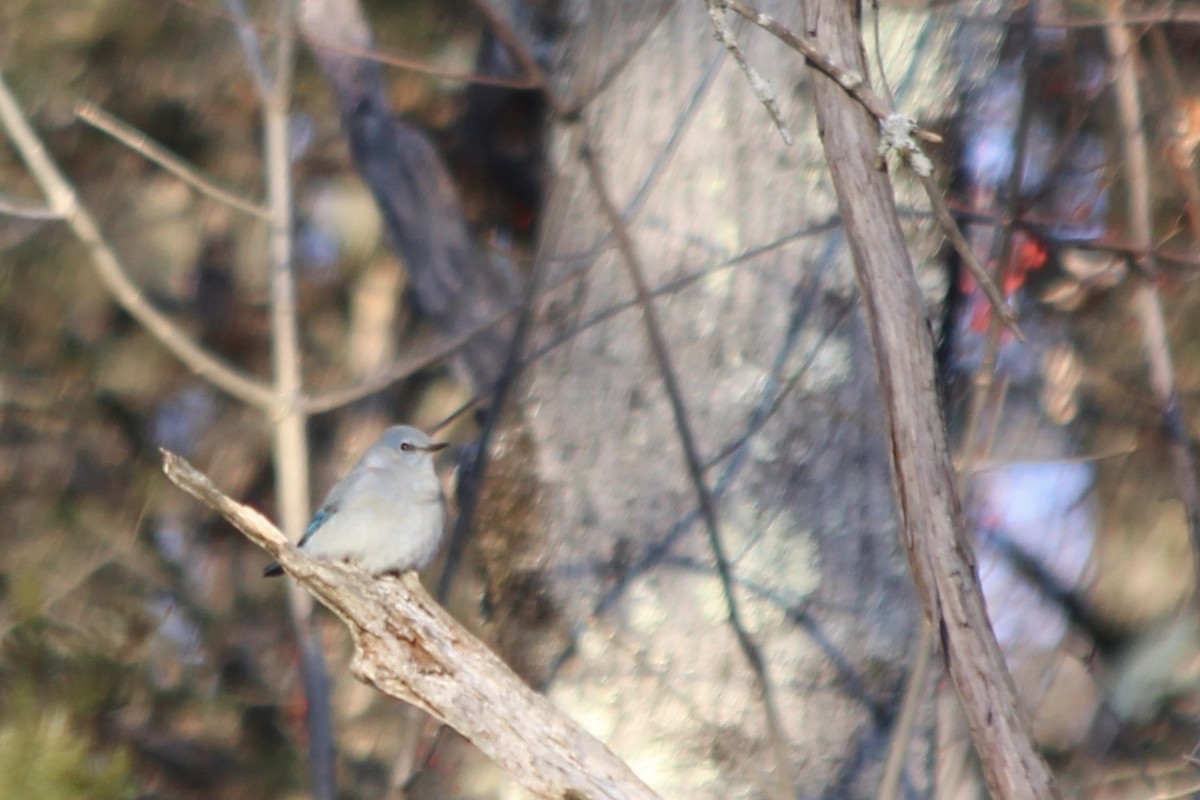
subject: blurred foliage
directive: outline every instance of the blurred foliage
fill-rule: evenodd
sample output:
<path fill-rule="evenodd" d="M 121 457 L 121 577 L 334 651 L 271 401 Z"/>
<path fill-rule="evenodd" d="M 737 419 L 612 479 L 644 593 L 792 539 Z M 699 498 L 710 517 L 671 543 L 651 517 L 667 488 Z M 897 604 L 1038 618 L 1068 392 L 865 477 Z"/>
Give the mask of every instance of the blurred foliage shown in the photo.
<path fill-rule="evenodd" d="M 41 800 L 74 800 L 85 797 L 95 800 L 119 800 L 137 796 L 131 755 L 124 749 L 105 753 L 84 732 L 78 720 L 61 707 L 47 704 L 33 693 L 11 686 L 4 697 L 4 720 L 0 724 L 0 782 L 6 796 L 34 798 Z"/>

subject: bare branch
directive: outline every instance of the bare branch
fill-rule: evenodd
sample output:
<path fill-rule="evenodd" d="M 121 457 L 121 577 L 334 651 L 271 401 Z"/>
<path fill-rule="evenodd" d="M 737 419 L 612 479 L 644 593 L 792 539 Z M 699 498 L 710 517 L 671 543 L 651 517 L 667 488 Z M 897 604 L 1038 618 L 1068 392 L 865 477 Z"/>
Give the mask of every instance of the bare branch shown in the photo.
<path fill-rule="evenodd" d="M 0 214 L 35 221 L 60 220 L 64 217 L 60 212 L 43 205 L 37 205 L 29 202 L 12 199 L 5 195 L 0 194 Z"/>
<path fill-rule="evenodd" d="M 232 19 L 249 70 L 259 96 L 264 102 L 273 94 L 274 88 L 271 78 L 267 73 L 265 63 L 255 27 L 251 25 L 242 0 L 224 0 L 229 15 Z M 290 0 L 280 0 L 281 6 L 290 2 Z"/>
<path fill-rule="evenodd" d="M 790 146 L 795 142 L 787 127 L 775 97 L 773 87 L 747 60 L 737 41 L 736 37 L 725 17 L 725 9 L 719 0 L 707 0 L 708 13 L 717 38 L 733 57 L 735 61 L 745 74 L 750 87 L 769 114 L 785 143 Z"/>
<path fill-rule="evenodd" d="M 987 298 L 1000 323 L 1009 328 L 1019 339 L 1024 340 L 1025 336 L 1018 326 L 1014 313 L 1003 297 L 988 271 L 981 262 L 954 219 L 937 183 L 931 175 L 922 175 L 918 173 L 918 179 L 925 191 L 937 221 L 962 261 Z"/>
<path fill-rule="evenodd" d="M 1147 258 L 1138 263 L 1140 275 L 1132 301 L 1133 311 L 1141 327 L 1143 349 L 1148 360 L 1151 383 L 1162 416 L 1177 489 L 1186 512 L 1186 521 L 1192 546 L 1193 572 L 1200 587 L 1200 488 L 1187 425 L 1176 386 L 1170 347 L 1167 336 L 1161 299 L 1152 279 L 1156 271 L 1152 261 Z M 1153 246 L 1148 154 L 1135 66 L 1136 52 L 1133 38 L 1125 25 L 1119 21 L 1124 0 L 1108 0 L 1107 9 L 1111 24 L 1105 28 L 1105 37 L 1116 74 L 1116 96 L 1121 129 L 1122 163 L 1127 184 L 1127 210 L 1133 246 L 1149 250 Z"/>
<path fill-rule="evenodd" d="M 345 54 L 433 77 L 458 82 L 515 89 L 539 89 L 541 84 L 536 80 L 531 78 L 503 78 L 441 67 L 412 58 L 407 58 L 368 48 L 360 48 L 340 42 L 317 40 L 320 46 L 340 51 Z M 274 37 L 277 32 L 277 25 L 259 24 L 244 14 L 218 11 L 212 6 L 199 0 L 172 0 L 177 4 L 208 17 L 222 19 L 239 26 L 239 39 L 245 35 L 243 31 L 253 33 L 249 40 L 257 42 L 257 36 Z"/>
<path fill-rule="evenodd" d="M 201 193 L 240 211 L 260 219 L 269 219 L 269 211 L 260 204 L 245 198 L 234 192 L 220 187 L 182 159 L 135 128 L 123 122 L 92 103 L 84 102 L 77 105 L 76 114 L 79 119 L 108 134 L 152 162 L 167 170 Z"/>
<path fill-rule="evenodd" d="M 739 0 L 725 0 L 722 5 L 762 28 L 805 57 L 809 64 L 836 81 L 845 91 L 859 102 L 880 122 L 892 114 L 892 110 L 887 103 L 874 92 L 866 82 L 863 73 L 840 66 L 810 38 L 798 35 L 774 18 Z M 935 136 L 925 132 L 917 134 L 923 138 Z"/>
<path fill-rule="evenodd" d="M 379 374 L 362 380 L 345 387 L 319 393 L 308 392 L 300 402 L 300 407 L 306 414 L 313 415 L 327 412 L 337 409 L 373 394 L 430 366 L 456 353 L 472 339 L 491 328 L 504 322 L 515 313 L 516 308 L 495 313 L 489 318 L 462 332 L 435 343 L 424 352 L 398 362 Z"/>
<path fill-rule="evenodd" d="M 524 684 L 500 659 L 445 612 L 426 592 L 413 571 L 399 578 L 373 578 L 356 567 L 312 560 L 288 545 L 286 537 L 260 513 L 229 498 L 183 458 L 163 450 L 165 473 L 172 482 L 216 511 L 263 549 L 349 627 L 356 650 L 351 669 L 357 678 L 387 694 L 413 704 L 457 730 L 531 792 L 545 798 L 610 798 L 614 800 L 651 800 L 657 796 L 602 744 Z"/>
<path fill-rule="evenodd" d="M 458 515 L 446 545 L 444 565 L 437 586 L 436 595 L 439 601 L 445 601 L 449 594 L 466 543 L 472 531 L 490 457 L 490 446 L 522 366 L 522 357 L 536 313 L 536 300 L 545 268 L 545 259 L 538 259 L 529 277 L 521 312 L 511 338 L 505 360 L 496 380 L 488 391 L 492 399 L 487 410 L 486 420 L 475 444 L 475 455 L 459 469 L 457 487 Z"/>
<path fill-rule="evenodd" d="M 847 103 L 842 86 L 814 73 L 813 88 L 822 139 L 851 248 L 875 357 L 903 543 L 930 624 L 936 626 L 946 667 L 954 683 L 989 789 L 997 798 L 1046 799 L 1058 796 L 1052 775 L 1035 748 L 1016 701 L 1016 691 L 986 614 L 957 489 L 934 379 L 933 345 L 887 175 L 875 168 L 878 129 L 856 104 Z M 805 13 L 821 20 L 820 45 L 851 64 L 861 63 L 860 33 L 850 6 L 835 0 L 809 0 Z"/>
<path fill-rule="evenodd" d="M 894 800 L 903 796 L 900 792 L 905 763 L 914 735 L 919 710 L 929 699 L 928 683 L 933 663 L 932 657 L 934 649 L 933 629 L 927 620 L 921 626 L 921 633 L 913 645 L 911 664 L 906 680 L 906 686 L 897 721 L 893 726 L 882 777 L 876 795 L 877 800 Z"/>
<path fill-rule="evenodd" d="M 291 170 L 290 119 L 291 90 L 294 65 L 294 0 L 278 0 L 274 74 L 267 77 L 266 58 L 245 22 L 240 0 L 227 0 L 227 6 L 243 15 L 239 27 L 248 62 L 260 92 L 264 133 L 264 156 L 269 222 L 271 348 L 273 383 L 281 404 L 271 421 L 276 496 L 285 533 L 298 541 L 310 515 L 307 417 L 302 408 L 302 362 L 293 257 L 294 199 Z M 293 584 L 288 584 L 289 616 L 300 652 L 300 669 L 307 699 L 305 714 L 309 738 L 310 791 L 317 800 L 336 800 L 336 762 L 329 680 L 320 639 L 309 623 L 312 615 L 312 600 Z"/>
<path fill-rule="evenodd" d="M 195 373 L 242 402 L 269 413 L 276 405 L 275 397 L 267 385 L 213 355 L 149 302 L 127 275 L 118 257 L 104 238 L 96 221 L 81 204 L 73 187 L 62 174 L 24 115 L 0 72 L 0 121 L 57 215 L 62 217 L 85 247 L 102 282 L 118 304 L 174 355 Z"/>
<path fill-rule="evenodd" d="M 1167 35 L 1162 27 L 1156 26 L 1149 30 L 1148 34 L 1155 56 L 1154 60 L 1167 90 L 1170 108 L 1175 109 L 1175 126 L 1165 126 L 1160 136 L 1165 148 L 1167 162 L 1186 197 L 1185 210 L 1193 248 L 1200 246 L 1200 182 L 1192 168 L 1195 132 L 1191 130 L 1184 111 L 1186 107 L 1186 97 L 1179 74 L 1169 50 Z"/>

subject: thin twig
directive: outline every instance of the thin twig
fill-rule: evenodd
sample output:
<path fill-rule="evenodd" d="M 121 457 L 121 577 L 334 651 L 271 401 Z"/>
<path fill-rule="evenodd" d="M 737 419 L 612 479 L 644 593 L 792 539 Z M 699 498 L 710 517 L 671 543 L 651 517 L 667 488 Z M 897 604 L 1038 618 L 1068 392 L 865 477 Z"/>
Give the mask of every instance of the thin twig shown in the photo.
<path fill-rule="evenodd" d="M 136 320 L 169 351 L 195 373 L 242 402 L 268 413 L 276 406 L 275 396 L 266 384 L 213 355 L 150 303 L 129 277 L 115 252 L 104 238 L 97 222 L 82 205 L 75 190 L 59 170 L 42 142 L 29 123 L 0 73 L 0 121 L 35 179 L 45 194 L 51 209 L 65 221 L 85 247 L 102 282 L 119 305 Z"/>
<path fill-rule="evenodd" d="M 535 80 L 519 78 L 508 79 L 474 73 L 468 73 L 437 67 L 413 58 L 404 58 L 368 48 L 358 48 L 345 43 L 321 40 L 314 42 L 323 47 L 360 58 L 445 80 L 520 90 L 533 90 L 541 87 Z M 211 5 L 191 0 L 170 0 L 180 6 L 207 16 L 246 26 L 257 35 L 273 38 L 277 33 L 271 26 L 260 25 L 245 17 L 217 11 Z"/>
<path fill-rule="evenodd" d="M 889 83 L 885 67 L 881 42 L 880 27 L 881 5 L 879 0 L 872 0 L 872 30 L 874 53 L 880 80 L 889 106 L 894 108 L 896 104 L 895 96 Z"/>
<path fill-rule="evenodd" d="M 545 89 L 550 84 L 544 71 L 508 20 L 487 0 L 472 0 L 472 5 L 483 15 L 492 34 L 505 46 L 521 67 L 527 76 L 528 88 L 536 88 Z"/>
<path fill-rule="evenodd" d="M 294 66 L 294 0 L 278 0 L 274 72 L 268 71 L 267 60 L 247 22 L 241 0 L 226 0 L 227 7 L 241 19 L 237 25 L 247 64 L 260 94 L 264 132 L 264 155 L 269 223 L 271 349 L 274 388 L 282 403 L 272 421 L 272 445 L 276 495 L 284 530 L 294 541 L 299 539 L 310 515 L 309 478 L 309 455 L 305 414 L 299 401 L 303 393 L 301 351 L 293 258 L 294 196 L 291 173 L 290 118 L 291 91 Z M 307 699 L 306 721 L 309 738 L 310 793 L 319 800 L 333 800 L 337 797 L 335 753 L 330 681 L 326 670 L 322 644 L 311 624 L 312 599 L 295 584 L 288 582 L 289 616 L 300 652 L 300 669 Z"/>
<path fill-rule="evenodd" d="M 265 101 L 273 92 L 272 81 L 267 71 L 256 29 L 251 23 L 242 0 L 223 0 L 242 48 L 246 64 L 259 96 Z M 287 3 L 291 0 L 279 0 L 281 6 Z M 279 34 L 278 29 L 274 33 Z"/>
<path fill-rule="evenodd" d="M 1021 227 L 1036 230 L 1038 238 L 1050 245 L 1059 245 L 1085 251 L 1108 253 L 1124 257 L 1132 262 L 1135 269 L 1138 263 L 1150 260 L 1157 263 L 1163 262 L 1178 266 L 1200 271 L 1200 258 L 1174 249 L 1169 250 L 1156 245 L 1148 248 L 1134 246 L 1131 242 L 1108 237 L 1084 240 L 1069 236 L 1055 235 L 1052 228 L 1059 220 L 1032 214 L 1022 208 L 1012 214 L 991 213 L 963 207 L 957 204 L 949 203 L 952 213 L 966 223 L 996 227 Z"/>
<path fill-rule="evenodd" d="M 345 387 L 316 393 L 309 390 L 299 402 L 302 410 L 311 416 L 332 411 L 371 395 L 392 384 L 431 366 L 453 354 L 474 337 L 516 315 L 524 305 L 515 306 L 492 314 L 489 318 L 453 337 L 433 344 L 424 352 L 404 359 L 376 375 Z M 702 279 L 746 263 L 769 251 L 806 237 L 834 229 L 839 223 L 835 216 L 764 244 L 755 246 L 712 265 L 675 278 L 651 291 L 655 297 L 676 293 Z M 521 369 L 589 328 L 637 306 L 636 297 L 608 306 L 540 347 L 524 359 Z M 594 253 L 537 289 L 538 298 L 584 276 L 594 260 Z M 488 386 L 435 427 L 440 429 L 490 395 L 492 390 Z M 637 204 L 631 203 L 626 213 L 634 213 Z"/>
<path fill-rule="evenodd" d="M 752 90 L 771 118 L 785 143 L 789 146 L 794 145 L 794 139 L 787 127 L 775 96 L 774 90 L 770 83 L 749 63 L 739 45 L 736 38 L 725 17 L 725 10 L 721 0 L 707 0 L 709 17 L 717 38 L 730 53 L 745 75 Z"/>
<path fill-rule="evenodd" d="M 83 102 L 76 107 L 76 115 L 79 119 L 108 134 L 145 158 L 170 172 L 201 193 L 240 211 L 260 219 L 269 219 L 269 210 L 261 204 L 243 197 L 235 192 L 220 187 L 182 159 L 135 128 L 109 114 L 93 103 Z"/>
<path fill-rule="evenodd" d="M 933 628 L 928 620 L 922 620 L 919 638 L 914 642 L 909 672 L 899 715 L 892 731 L 882 777 L 876 795 L 876 800 L 894 800 L 900 797 L 901 782 L 916 724 L 918 710 L 927 702 L 930 671 L 933 664 L 932 656 L 934 651 Z"/>
<path fill-rule="evenodd" d="M 784 375 L 773 369 L 770 374 L 774 380 L 782 382 L 783 386 L 768 403 L 758 405 L 744 427 L 734 439 L 717 450 L 716 454 L 702 465 L 706 473 L 744 449 L 750 439 L 766 425 L 782 407 L 784 400 L 788 398 L 817 358 L 829 339 L 848 316 L 853 308 L 853 304 L 847 302 L 838 309 L 829 325 L 825 327 L 820 336 L 810 347 L 808 356 L 790 374 Z M 789 340 L 796 338 L 794 322 L 789 331 Z M 794 320 L 801 319 L 803 315 L 795 312 Z M 818 402 L 811 395 L 806 398 Z M 782 365 L 782 358 L 777 363 Z"/>
<path fill-rule="evenodd" d="M 445 340 L 436 342 L 426 351 L 399 361 L 379 374 L 362 380 L 342 388 L 315 393 L 310 390 L 299 400 L 299 408 L 308 415 L 315 415 L 336 410 L 376 393 L 389 386 L 437 363 L 456 353 L 475 337 L 504 322 L 516 313 L 516 309 L 508 309 L 497 313 L 473 327 Z"/>
<path fill-rule="evenodd" d="M 1162 135 L 1165 140 L 1167 161 L 1187 198 L 1185 208 L 1193 248 L 1200 248 L 1200 183 L 1192 167 L 1194 153 L 1183 145 L 1178 116 L 1175 125 L 1168 125 Z M 1158 69 L 1164 80 L 1168 95 L 1167 102 L 1172 114 L 1185 116 L 1187 99 L 1169 47 L 1166 34 L 1161 27 L 1155 26 L 1148 33 L 1153 48 Z"/>
<path fill-rule="evenodd" d="M 1033 11 L 1029 9 L 1013 23 L 1023 27 L 1019 37 L 1027 44 L 1021 56 L 1021 104 L 1013 137 L 1013 159 L 1003 194 L 1007 199 L 1000 229 L 993 234 L 987 260 L 999 274 L 1011 258 L 1014 229 L 1013 221 L 1021 217 L 1025 207 L 1021 193 L 1033 116 L 1033 102 L 1028 87 L 1032 81 L 1037 54 L 1033 47 Z M 990 447 L 977 440 L 978 432 L 984 421 L 987 408 L 995 409 L 992 417 L 993 437 L 1003 408 L 1003 398 L 1007 396 L 1007 381 L 996 393 L 994 384 L 995 368 L 998 359 L 1000 331 L 998 321 L 994 318 L 989 321 L 984 354 L 972 378 L 972 394 L 963 441 L 963 460 L 968 464 L 990 451 Z"/>
<path fill-rule="evenodd" d="M 576 118 L 598 97 L 608 89 L 627 68 L 646 45 L 675 4 L 677 0 L 650 0 L 642 6 L 643 19 L 636 35 L 621 42 L 621 49 L 615 56 L 606 58 L 605 72 L 597 77 L 590 74 L 594 69 L 589 70 L 589 80 L 569 97 L 562 96 L 548 85 L 546 89 L 550 105 L 560 119 L 567 120 Z M 646 8 L 652 1 L 656 7 L 652 9 Z M 606 42 L 605 46 L 608 50 L 612 46 Z"/>
<path fill-rule="evenodd" d="M 774 697 L 774 690 L 761 652 L 742 622 L 739 605 L 733 589 L 734 581 L 721 537 L 716 507 L 703 475 L 703 462 L 696 444 L 683 394 L 637 249 L 607 187 L 604 172 L 595 153 L 585 139 L 579 151 L 594 193 L 608 224 L 615 235 L 624 265 L 634 285 L 651 350 L 671 408 L 687 469 L 708 534 L 709 543 L 722 589 L 730 624 L 757 682 L 775 763 L 775 796 L 789 799 L 793 792 L 790 766 L 783 729 Z"/>
<path fill-rule="evenodd" d="M 1024 340 L 1025 336 L 1018 325 L 1014 312 L 1006 301 L 986 268 L 981 262 L 954 219 L 938 185 L 932 176 L 918 173 L 917 177 L 925 191 L 937 221 L 963 263 L 984 293 L 999 321 L 1013 332 L 1018 339 Z"/>
<path fill-rule="evenodd" d="M 1142 273 L 1132 301 L 1134 313 L 1142 330 L 1143 348 L 1147 358 L 1152 387 L 1159 405 L 1179 498 L 1184 505 L 1191 544 L 1194 576 L 1200 587 L 1200 487 L 1189 435 L 1175 383 L 1171 354 L 1160 296 L 1150 277 L 1156 273 L 1151 262 L 1139 264 Z M 1150 173 L 1140 97 L 1137 82 L 1135 45 L 1127 28 L 1120 20 L 1124 0 L 1109 0 L 1107 7 L 1110 24 L 1104 30 L 1110 57 L 1117 71 L 1116 94 L 1121 128 L 1122 164 L 1127 184 L 1127 211 L 1131 237 L 1135 246 L 1149 249 L 1152 244 Z M 1200 591 L 1193 598 L 1200 603 Z"/>
<path fill-rule="evenodd" d="M 0 194 L 0 214 L 35 221 L 62 220 L 63 216 L 61 212 L 47 206 L 13 199 Z"/>
<path fill-rule="evenodd" d="M 494 384 L 488 389 L 491 399 L 483 428 L 474 445 L 474 456 L 460 473 L 457 496 L 458 512 L 454 528 L 447 543 L 444 565 L 439 578 L 435 595 L 439 602 L 446 602 L 466 542 L 474 524 L 474 519 L 490 457 L 490 444 L 504 410 L 505 405 L 522 367 L 522 355 L 535 317 L 536 301 L 545 264 L 544 259 L 538 259 L 530 275 L 521 312 L 510 341 L 504 363 Z"/>
<path fill-rule="evenodd" d="M 624 209 L 623 217 L 630 225 L 636 219 L 678 150 L 687 132 L 698 116 L 703 101 L 708 95 L 723 64 L 728 63 L 721 52 L 716 51 L 694 89 L 688 94 L 686 105 L 678 112 L 672 115 L 673 123 L 671 131 L 660 151 L 645 170 L 643 179 Z"/>
<path fill-rule="evenodd" d="M 835 216 L 762 245 L 756 246 L 710 266 L 684 274 L 652 289 L 651 296 L 656 298 L 677 293 L 700 280 L 747 263 L 765 253 L 808 236 L 835 229 L 840 224 Z M 582 332 L 612 319 L 624 312 L 638 307 L 638 299 L 634 298 L 613 303 L 547 341 L 525 356 L 519 366 L 519 371 L 523 371 L 552 351 L 571 341 Z M 436 424 L 431 430 L 437 431 L 445 428 L 468 411 L 484 402 L 491 394 L 491 388 L 487 388 L 468 399 Z M 557 289 L 571 280 L 578 279 L 590 265 L 590 260 L 587 265 L 577 267 L 539 289 L 538 295 Z M 714 463 L 727 457 L 728 452 L 723 450 L 705 464 L 706 470 Z M 436 360 L 431 355 L 420 359 Z M 389 375 L 397 373 L 398 369 L 389 371 Z M 740 445 L 735 444 L 728 447 L 735 448 Z M 384 380 L 384 375 L 376 380 Z"/>
<path fill-rule="evenodd" d="M 880 122 L 891 116 L 893 112 L 889 105 L 872 90 L 861 72 L 846 69 L 837 64 L 811 39 L 797 34 L 774 18 L 739 0 L 714 0 L 722 3 L 726 8 L 762 28 L 805 57 L 808 63 L 834 80 Z M 917 135 L 932 142 L 940 138 L 929 132 L 917 131 Z"/>

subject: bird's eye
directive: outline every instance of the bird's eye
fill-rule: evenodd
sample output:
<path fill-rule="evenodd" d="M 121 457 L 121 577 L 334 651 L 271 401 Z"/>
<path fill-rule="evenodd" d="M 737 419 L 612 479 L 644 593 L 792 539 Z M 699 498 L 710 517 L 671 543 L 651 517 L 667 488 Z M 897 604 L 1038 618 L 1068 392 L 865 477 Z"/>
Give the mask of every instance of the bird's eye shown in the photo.
<path fill-rule="evenodd" d="M 406 441 L 401 443 L 400 448 L 403 451 L 411 451 L 414 449 L 414 445 L 411 443 Z"/>

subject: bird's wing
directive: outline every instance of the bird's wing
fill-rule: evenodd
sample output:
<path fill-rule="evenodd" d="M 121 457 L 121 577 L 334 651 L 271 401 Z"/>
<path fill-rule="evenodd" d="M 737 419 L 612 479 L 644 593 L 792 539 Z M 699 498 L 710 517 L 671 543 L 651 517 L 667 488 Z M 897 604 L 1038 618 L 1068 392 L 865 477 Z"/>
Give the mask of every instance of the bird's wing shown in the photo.
<path fill-rule="evenodd" d="M 300 536 L 300 543 L 295 547 L 304 547 L 306 542 L 311 539 L 313 535 L 341 509 L 347 498 L 366 480 L 370 479 L 372 468 L 368 467 L 366 456 L 357 463 L 330 490 L 324 501 L 313 515 L 312 520 L 304 531 L 304 536 Z"/>
<path fill-rule="evenodd" d="M 358 482 L 361 472 L 357 466 L 333 487 L 322 505 L 314 515 L 297 546 L 302 548 L 317 531 L 331 518 L 338 512 L 348 491 Z"/>
<path fill-rule="evenodd" d="M 301 539 L 297 546 L 302 548 L 307 543 L 316 531 L 336 513 L 338 509 L 338 505 L 327 501 L 316 513 L 308 525 Z"/>
<path fill-rule="evenodd" d="M 303 548 L 317 530 L 336 514 L 340 506 L 342 498 L 345 494 L 344 480 L 331 491 L 325 502 L 316 513 L 308 525 L 297 546 Z M 278 562 L 270 562 L 263 572 L 264 577 L 269 577 L 281 575 L 283 571 Z"/>

